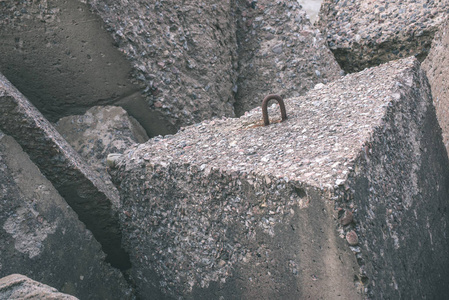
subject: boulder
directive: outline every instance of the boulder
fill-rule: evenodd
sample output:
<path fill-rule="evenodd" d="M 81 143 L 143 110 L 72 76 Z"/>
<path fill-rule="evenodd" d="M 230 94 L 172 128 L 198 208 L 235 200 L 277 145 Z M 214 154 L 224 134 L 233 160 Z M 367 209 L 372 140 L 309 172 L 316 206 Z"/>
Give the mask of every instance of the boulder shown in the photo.
<path fill-rule="evenodd" d="M 317 29 L 312 26 L 305 12 L 296 0 L 288 1 L 274 1 L 266 0 L 256 1 L 238 0 L 237 21 L 238 29 L 237 34 L 239 59 L 238 78 L 236 94 L 235 113 L 239 115 L 261 104 L 264 97 L 270 94 L 278 94 L 284 97 L 296 97 L 302 95 L 319 83 L 327 83 L 340 77 L 341 70 L 333 55 L 328 48 L 325 40 Z"/>
<path fill-rule="evenodd" d="M 433 100 L 437 115 L 443 134 L 443 141 L 448 152 L 449 152 L 449 118 L 448 120 L 449 112 L 449 94 L 448 90 L 449 86 L 449 68 L 446 62 L 449 57 L 449 18 L 440 28 L 440 29 L 436 34 L 431 47 L 429 54 L 422 64 L 422 67 L 426 72 L 431 87 Z"/>
<path fill-rule="evenodd" d="M 388 61 L 415 55 L 421 62 L 427 56 L 434 34 L 446 16 L 449 7 L 447 1 L 416 1 L 412 0 L 402 1 L 378 1 L 364 0 L 360 1 L 350 0 L 344 1 L 324 0 L 316 23 L 323 33 L 332 52 L 344 71 L 349 73 L 362 70 L 367 67 L 375 66 Z"/>
<path fill-rule="evenodd" d="M 437 121 L 427 80 L 416 59 L 409 58 L 351 74 L 326 85 L 319 84 L 304 97 L 286 99 L 288 120 L 280 123 L 278 108 L 274 104 L 269 111 L 271 125 L 263 126 L 261 110 L 255 109 L 238 119 L 217 119 L 190 126 L 171 136 L 154 138 L 125 152 L 118 161 L 112 175 L 120 188 L 123 211 L 120 216 L 123 227 L 124 245 L 130 253 L 132 265 L 131 274 L 140 295 L 157 295 L 162 299 L 216 299 L 220 298 L 269 299 L 402 298 L 407 299 L 430 298 L 444 298 L 448 293 L 449 286 L 441 282 L 449 276 L 449 247 L 447 238 L 449 163 Z"/>
<path fill-rule="evenodd" d="M 62 292 L 77 296 L 81 299 L 132 299 L 132 293 L 121 273 L 105 262 L 105 255 L 101 250 L 101 246 L 94 238 L 92 234 L 79 220 L 77 215 L 69 206 L 12 137 L 0 133 L 0 185 L 2 193 L 0 195 L 0 277 L 15 273 L 20 273 L 56 288 Z M 42 295 L 56 297 L 51 290 L 22 276 L 10 276 L 0 280 L 0 299 L 49 299 Z M 66 298 L 53 298 L 56 299 L 75 299 L 66 295 Z M 42 296 L 32 298 L 37 293 Z"/>
<path fill-rule="evenodd" d="M 7 276 L 0 279 L 0 295 L 1 299 L 7 299 L 11 300 L 16 299 L 25 299 L 29 300 L 34 299 L 61 300 L 78 300 L 78 298 L 71 296 L 66 294 L 60 293 L 55 289 L 47 285 L 40 283 L 20 274 L 13 274 L 8 276 Z"/>
<path fill-rule="evenodd" d="M 117 213 L 120 205 L 118 191 L 110 184 L 105 184 L 106 178 L 101 178 L 99 174 L 89 167 L 86 163 L 42 115 L 4 76 L 0 74 L 0 130 L 16 139 L 43 173 L 52 183 L 61 195 L 75 211 L 81 220 L 99 241 L 107 255 L 108 262 L 121 269 L 125 269 L 129 266 L 128 257 L 121 247 L 121 233 Z"/>
<path fill-rule="evenodd" d="M 61 118 L 54 126 L 63 137 L 86 161 L 91 166 L 100 173 L 102 178 L 109 178 L 104 182 L 107 184 L 111 183 L 109 175 L 107 172 L 107 165 L 106 160 L 109 153 L 122 153 L 133 144 L 139 143 L 143 143 L 149 139 L 141 125 L 122 108 L 114 106 L 98 106 L 89 109 L 84 115 L 77 115 Z"/>

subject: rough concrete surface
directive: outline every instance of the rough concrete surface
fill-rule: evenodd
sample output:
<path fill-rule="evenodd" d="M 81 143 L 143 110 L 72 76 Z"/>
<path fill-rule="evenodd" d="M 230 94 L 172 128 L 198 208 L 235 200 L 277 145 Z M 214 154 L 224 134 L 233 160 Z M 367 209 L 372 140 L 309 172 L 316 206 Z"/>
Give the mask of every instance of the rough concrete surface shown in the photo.
<path fill-rule="evenodd" d="M 50 121 L 54 122 L 67 115 L 82 114 L 92 106 L 110 104 L 121 105 L 143 125 L 149 135 L 165 134 L 175 131 L 162 115 L 150 108 L 140 92 L 146 88 L 132 78 L 132 66 L 123 54 L 118 50 L 114 40 L 104 27 L 102 19 L 96 14 L 91 12 L 85 1 L 59 0 L 50 0 L 26 1 L 0 1 L 0 35 L 2 42 L 0 46 L 0 70 Z"/>
<path fill-rule="evenodd" d="M 0 58 L 0 70 L 52 123 L 65 116 L 81 114 L 94 105 L 119 105 L 140 122 L 149 136 L 173 133 L 180 127 L 216 117 L 240 115 L 259 104 L 267 93 L 278 93 L 288 96 L 298 96 L 318 83 L 336 79 L 340 71 L 317 29 L 312 28 L 305 14 L 296 1 L 259 1 L 233 0 L 205 2 L 199 0 L 179 1 L 171 0 L 147 2 L 143 1 L 79 0 L 44 0 L 38 1 L 0 1 L 0 50 L 3 54 Z"/>
<path fill-rule="evenodd" d="M 103 183 L 108 178 L 102 178 L 88 166 L 84 160 L 79 156 L 46 119 L 39 112 L 4 76 L 0 74 L 0 130 L 14 137 L 44 174 L 52 183 L 78 215 L 80 219 L 94 235 L 101 244 L 109 262 L 119 268 L 124 269 L 128 267 L 127 255 L 121 247 L 121 236 L 117 213 L 119 205 L 119 196 L 117 190 L 110 185 Z"/>
<path fill-rule="evenodd" d="M 314 28 L 307 17 L 306 13 L 296 1 L 282 1 L 260 0 L 254 5 L 245 0 L 237 0 L 237 19 L 238 29 L 237 34 L 239 59 L 238 78 L 236 94 L 235 113 L 240 116 L 245 112 L 261 104 L 264 97 L 270 94 L 278 94 L 284 97 L 296 97 L 302 95 L 318 83 L 326 83 L 340 77 L 341 69 L 326 44 L 318 29 Z"/>
<path fill-rule="evenodd" d="M 236 53 L 235 25 L 233 15 L 233 1 L 215 1 L 211 3 L 198 0 L 182 1 L 171 0 L 151 2 L 135 1 L 89 0 L 88 2 L 97 14 L 101 16 L 110 30 L 121 51 L 132 61 L 134 77 L 145 86 L 145 96 L 151 107 L 162 112 L 177 128 L 182 125 L 190 124 L 216 116 L 233 116 L 234 99 L 232 91 L 236 78 L 233 64 Z"/>
<path fill-rule="evenodd" d="M 7 276 L 0 279 L 0 299 L 16 300 L 23 299 L 29 300 L 33 299 L 37 300 L 41 299 L 52 300 L 78 300 L 78 298 L 65 294 L 59 293 L 56 289 L 33 280 L 25 276 L 18 274 L 14 274 Z"/>
<path fill-rule="evenodd" d="M 446 237 L 449 163 L 441 138 L 427 81 L 416 60 L 411 58 L 348 75 L 327 85 L 319 84 L 304 97 L 287 99 L 288 120 L 280 123 L 276 105 L 269 111 L 274 124 L 263 127 L 260 109 L 255 109 L 238 119 L 224 119 L 207 121 L 185 128 L 175 135 L 152 139 L 146 143 L 130 149 L 119 160 L 113 176 L 120 187 L 123 210 L 120 215 L 124 230 L 124 243 L 131 256 L 133 277 L 140 295 L 160 293 L 159 298 L 208 299 L 212 298 L 279 299 L 352 299 L 384 297 L 393 299 L 440 298 L 447 294 L 448 260 L 446 253 L 449 249 Z"/>
<path fill-rule="evenodd" d="M 131 146 L 137 143 L 143 143 L 149 139 L 142 127 L 134 118 L 129 116 L 123 108 L 114 106 L 98 106 L 89 109 L 84 115 L 77 115 L 61 118 L 54 126 L 63 137 L 86 161 L 89 165 L 97 170 L 102 178 L 107 178 L 104 184 L 111 184 L 111 188 L 114 188 L 107 170 L 107 165 L 106 160 L 109 153 L 122 153 Z"/>
<path fill-rule="evenodd" d="M 431 47 L 429 54 L 421 66 L 426 72 L 431 87 L 434 105 L 436 109 L 437 115 L 443 134 L 443 141 L 449 153 L 449 122 L 448 118 L 449 114 L 449 68 L 447 61 L 449 58 L 449 20 L 446 20 L 443 25 L 441 25 L 440 29 L 436 34 Z"/>
<path fill-rule="evenodd" d="M 131 291 L 121 273 L 105 262 L 105 254 L 101 251 L 101 247 L 84 225 L 79 221 L 78 217 L 62 198 L 51 184 L 41 173 L 13 138 L 0 133 L 0 212 L 0 277 L 15 273 L 20 273 L 56 288 L 62 292 L 77 296 L 81 299 L 131 299 Z M 0 279 L 0 299 L 11 299 L 3 296 L 11 294 L 12 299 L 49 299 L 45 297 L 32 298 L 33 292 L 28 289 L 15 290 L 20 286 L 24 288 L 30 285 L 30 281 L 21 278 Z M 28 290 L 28 297 L 21 298 L 18 293 L 25 293 Z M 44 290 L 35 292 L 44 293 Z"/>
<path fill-rule="evenodd" d="M 326 38 L 329 46 L 343 70 L 349 73 L 362 70 L 367 67 L 375 66 L 396 59 L 412 56 L 417 56 L 420 61 L 424 60 L 430 48 L 433 37 L 449 11 L 448 1 L 417 1 L 413 0 L 399 1 L 382 0 L 378 1 L 364 0 L 360 1 L 352 0 L 342 1 L 324 0 L 316 23 Z"/>

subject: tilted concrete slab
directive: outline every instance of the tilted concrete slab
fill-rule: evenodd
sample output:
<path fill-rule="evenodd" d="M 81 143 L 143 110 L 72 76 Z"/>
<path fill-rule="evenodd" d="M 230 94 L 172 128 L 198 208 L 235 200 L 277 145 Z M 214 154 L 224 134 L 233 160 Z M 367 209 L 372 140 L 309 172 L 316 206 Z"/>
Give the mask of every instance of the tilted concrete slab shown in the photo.
<path fill-rule="evenodd" d="M 345 1 L 323 0 L 316 24 L 326 38 L 329 46 L 340 65 L 347 72 L 355 72 L 390 61 L 415 55 L 422 62 L 427 55 L 434 35 L 446 17 L 449 6 L 448 1 L 416 1 L 412 0 L 398 1 L 391 1 L 351 0 Z"/>
<path fill-rule="evenodd" d="M 127 255 L 121 247 L 121 236 L 117 213 L 119 205 L 119 196 L 117 190 L 110 185 L 105 185 L 103 181 L 108 178 L 100 178 L 98 174 L 91 169 L 42 115 L 4 76 L 0 74 L 0 129 L 5 133 L 14 137 L 44 174 L 52 183 L 63 197 L 76 212 L 81 220 L 94 235 L 101 244 L 108 257 L 108 261 L 118 268 L 127 268 Z"/>
<path fill-rule="evenodd" d="M 0 198 L 0 278 L 18 272 L 56 288 L 62 292 L 77 296 L 81 299 L 133 299 L 131 289 L 120 272 L 105 262 L 105 255 L 101 250 L 101 246 L 94 238 L 92 234 L 79 220 L 76 214 L 34 164 L 13 138 L 0 132 L 0 186 L 2 191 Z M 57 297 L 50 290 L 40 288 L 43 286 L 21 276 L 18 278 L 9 276 L 0 280 L 0 299 L 66 299 Z M 26 298 L 25 295 L 36 295 L 33 297 Z"/>
<path fill-rule="evenodd" d="M 443 134 L 443 140 L 448 153 L 449 151 L 449 67 L 446 62 L 449 58 L 449 19 L 447 19 L 441 26 L 439 31 L 435 35 L 429 54 L 422 64 L 422 67 L 426 72 L 431 87 L 433 100 L 437 115 Z"/>
<path fill-rule="evenodd" d="M 448 242 L 447 238 L 449 165 L 438 126 L 427 80 L 416 59 L 410 58 L 349 75 L 327 85 L 319 85 L 303 97 L 286 99 L 288 120 L 278 124 L 275 105 L 270 113 L 274 124 L 263 127 L 259 108 L 253 110 L 241 118 L 207 121 L 185 128 L 176 135 L 153 139 L 126 152 L 118 162 L 113 176 L 119 185 L 124 212 L 120 214 L 124 230 L 124 243 L 130 253 L 133 266 L 131 272 L 141 296 L 159 292 L 161 298 L 206 299 L 216 298 L 273 299 L 353 299 L 386 297 L 407 299 L 444 297 L 448 292 L 448 285 L 442 283 L 449 274 Z"/>

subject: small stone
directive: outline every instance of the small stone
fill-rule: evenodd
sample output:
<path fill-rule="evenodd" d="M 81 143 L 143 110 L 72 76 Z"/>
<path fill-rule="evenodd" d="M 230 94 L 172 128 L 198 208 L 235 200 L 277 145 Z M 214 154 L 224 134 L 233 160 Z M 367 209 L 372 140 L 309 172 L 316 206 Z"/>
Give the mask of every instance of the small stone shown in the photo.
<path fill-rule="evenodd" d="M 109 153 L 107 157 L 106 162 L 108 166 L 108 167 L 113 168 L 116 166 L 116 163 L 118 159 L 123 155 L 119 153 Z"/>
<path fill-rule="evenodd" d="M 340 220 L 341 225 L 345 226 L 351 223 L 352 223 L 353 219 L 353 215 L 351 211 L 347 210 L 344 213 L 343 217 Z"/>
<path fill-rule="evenodd" d="M 358 237 L 354 230 L 352 230 L 346 234 L 346 239 L 350 246 L 356 246 L 358 243 Z"/>

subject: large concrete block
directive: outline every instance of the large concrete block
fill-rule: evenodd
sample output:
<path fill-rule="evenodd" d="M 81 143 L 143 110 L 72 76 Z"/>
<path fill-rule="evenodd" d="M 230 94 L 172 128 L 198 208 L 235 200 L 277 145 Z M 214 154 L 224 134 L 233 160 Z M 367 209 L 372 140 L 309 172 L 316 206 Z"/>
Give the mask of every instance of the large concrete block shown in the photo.
<path fill-rule="evenodd" d="M 63 197 L 76 212 L 81 220 L 94 235 L 101 245 L 108 256 L 107 260 L 116 267 L 123 269 L 128 268 L 128 260 L 127 255 L 121 247 L 121 232 L 118 221 L 117 210 L 119 206 L 119 194 L 112 184 L 107 185 L 103 182 L 108 178 L 100 178 L 99 174 L 92 170 L 44 117 L 39 112 L 4 76 L 0 74 L 0 130 L 14 137 L 44 174 L 52 183 Z"/>
<path fill-rule="evenodd" d="M 345 76 L 327 85 L 318 85 L 303 97 L 286 99 L 288 119 L 280 124 L 276 106 L 269 112 L 274 123 L 264 128 L 260 109 L 255 109 L 241 118 L 206 121 L 184 129 L 175 135 L 153 139 L 126 152 L 118 162 L 113 176 L 120 186 L 123 211 L 120 215 L 124 230 L 124 242 L 131 255 L 133 277 L 141 295 L 160 292 L 160 298 L 206 299 L 217 298 L 272 299 L 401 298 L 408 299 L 445 297 L 448 292 L 449 265 L 447 232 L 448 210 L 449 164 L 438 126 L 427 80 L 414 57 Z"/>
<path fill-rule="evenodd" d="M 412 0 L 402 1 L 376 1 L 366 0 L 358 1 L 352 0 L 344 1 L 324 0 L 316 23 L 326 38 L 329 46 L 335 57 L 345 72 L 355 72 L 393 60 L 416 55 L 421 62 L 427 56 L 433 37 L 439 26 L 446 17 L 449 6 L 448 1 L 416 1 Z"/>
<path fill-rule="evenodd" d="M 0 277 L 16 273 L 20 273 L 56 288 L 62 292 L 77 296 L 81 299 L 132 299 L 131 291 L 121 273 L 105 262 L 105 255 L 101 250 L 101 246 L 94 238 L 92 234 L 79 220 L 77 215 L 66 203 L 51 184 L 23 151 L 13 138 L 0 133 Z M 16 295 L 15 299 L 53 299 L 42 296 L 35 298 L 25 298 L 24 286 L 36 285 L 22 278 L 10 278 L 0 280 L 0 299 L 11 299 L 7 295 Z M 23 287 L 16 292 L 18 286 Z M 23 297 L 17 296 L 20 292 Z"/>
<path fill-rule="evenodd" d="M 13 300 L 14 299 L 25 299 L 29 300 L 34 299 L 61 300 L 78 300 L 78 298 L 71 296 L 66 294 L 60 293 L 55 289 L 51 287 L 35 281 L 28 278 L 28 277 L 18 274 L 13 274 L 0 279 L 0 298 L 3 299 Z"/>
<path fill-rule="evenodd" d="M 297 97 L 305 93 L 318 83 L 327 83 L 340 77 L 341 70 L 318 29 L 314 28 L 306 16 L 306 12 L 301 7 L 296 0 L 288 1 L 273 1 L 269 0 L 255 1 L 238 0 L 237 19 L 238 29 L 237 34 L 239 59 L 238 78 L 236 94 L 235 113 L 239 115 L 261 104 L 265 96 L 269 94 L 278 94 L 284 97 Z"/>
<path fill-rule="evenodd" d="M 446 20 L 443 25 L 441 25 L 440 29 L 436 34 L 432 44 L 429 54 L 422 64 L 422 67 L 426 72 L 431 87 L 433 100 L 437 115 L 443 134 L 443 140 L 446 148 L 449 152 L 449 93 L 449 67 L 446 62 L 449 57 L 449 20 Z"/>

